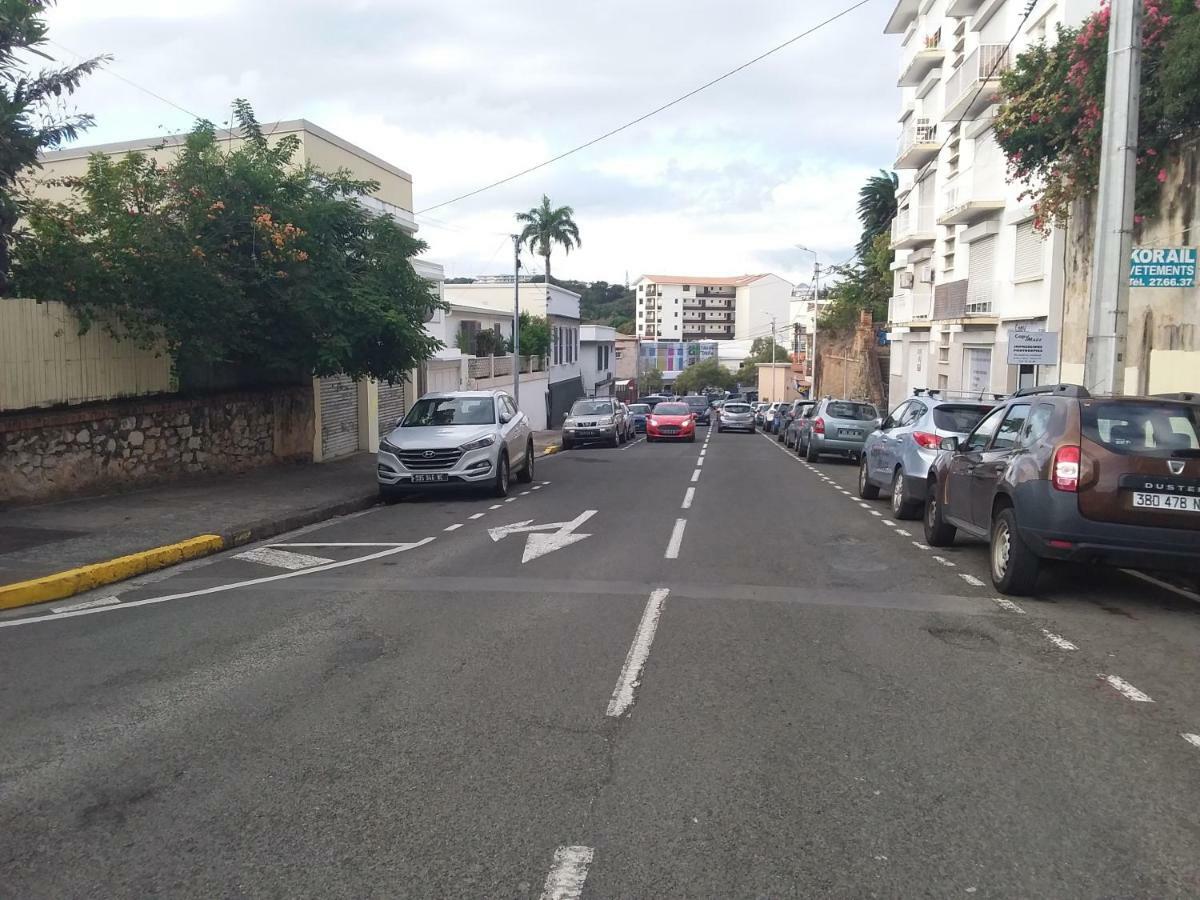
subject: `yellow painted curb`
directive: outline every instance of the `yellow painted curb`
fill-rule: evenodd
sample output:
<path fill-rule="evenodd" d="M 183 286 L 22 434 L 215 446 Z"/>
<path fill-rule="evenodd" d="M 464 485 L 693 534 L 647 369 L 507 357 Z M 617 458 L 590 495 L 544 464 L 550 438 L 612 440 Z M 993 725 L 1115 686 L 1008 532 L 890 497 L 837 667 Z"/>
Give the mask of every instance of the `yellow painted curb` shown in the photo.
<path fill-rule="evenodd" d="M 84 566 L 32 580 L 0 586 L 0 609 L 14 608 L 64 598 L 104 585 L 117 582 L 143 573 L 216 552 L 224 548 L 224 540 L 218 535 L 202 535 L 177 543 L 154 548 L 104 562 Z"/>
<path fill-rule="evenodd" d="M 543 455 L 550 455 L 558 451 L 561 448 L 557 445 L 548 445 L 543 451 Z"/>

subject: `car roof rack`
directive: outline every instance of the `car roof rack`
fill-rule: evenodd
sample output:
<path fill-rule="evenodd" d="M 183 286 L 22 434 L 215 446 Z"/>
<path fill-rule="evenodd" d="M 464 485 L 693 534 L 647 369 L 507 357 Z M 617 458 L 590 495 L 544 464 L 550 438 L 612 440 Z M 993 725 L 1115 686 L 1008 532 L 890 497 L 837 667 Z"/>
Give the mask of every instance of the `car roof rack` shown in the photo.
<path fill-rule="evenodd" d="M 913 395 L 918 397 L 925 396 L 937 400 L 970 400 L 983 401 L 986 395 L 990 395 L 993 400 L 998 401 L 1005 399 L 1006 395 L 986 391 L 953 391 L 944 389 L 914 388 Z"/>
<path fill-rule="evenodd" d="M 1050 385 L 1039 385 L 1018 390 L 1011 396 L 1018 397 L 1035 395 L 1052 394 L 1069 397 L 1086 399 L 1092 396 L 1084 386 L 1072 384 L 1061 383 Z"/>
<path fill-rule="evenodd" d="M 1200 393 L 1192 392 L 1175 392 L 1173 393 L 1164 393 L 1150 395 L 1154 399 L 1177 400 L 1192 403 L 1200 403 Z"/>

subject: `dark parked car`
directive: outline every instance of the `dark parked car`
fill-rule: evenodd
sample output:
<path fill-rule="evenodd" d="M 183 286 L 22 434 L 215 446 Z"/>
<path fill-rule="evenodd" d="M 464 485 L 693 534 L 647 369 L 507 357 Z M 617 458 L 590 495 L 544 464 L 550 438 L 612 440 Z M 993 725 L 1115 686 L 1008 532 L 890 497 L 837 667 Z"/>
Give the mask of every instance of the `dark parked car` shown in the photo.
<path fill-rule="evenodd" d="M 651 407 L 646 403 L 637 403 L 629 404 L 628 408 L 631 421 L 636 433 L 637 432 L 645 433 L 647 425 L 647 419 L 651 412 Z"/>
<path fill-rule="evenodd" d="M 1033 592 L 1042 559 L 1200 572 L 1200 397 L 1189 395 L 1153 397 L 1091 396 L 1084 388 L 1070 384 L 1024 390 L 995 407 L 962 442 L 950 436 L 941 441 L 942 452 L 929 472 L 924 525 L 929 545 L 949 546 L 958 531 L 989 541 L 991 580 L 1002 592 L 1021 595 Z"/>
<path fill-rule="evenodd" d="M 858 462 L 867 436 L 879 426 L 880 420 L 876 408 L 871 404 L 859 401 L 824 398 L 797 425 L 793 443 L 808 462 L 817 462 L 821 455 L 836 455 Z"/>

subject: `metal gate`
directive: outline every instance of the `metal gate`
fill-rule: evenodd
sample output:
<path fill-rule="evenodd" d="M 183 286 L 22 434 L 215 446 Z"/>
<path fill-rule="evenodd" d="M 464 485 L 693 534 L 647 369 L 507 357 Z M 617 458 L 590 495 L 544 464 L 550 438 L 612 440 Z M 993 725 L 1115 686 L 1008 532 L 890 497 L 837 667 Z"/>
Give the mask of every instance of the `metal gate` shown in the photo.
<path fill-rule="evenodd" d="M 396 426 L 397 420 L 403 416 L 406 410 L 406 383 L 402 381 L 395 384 L 389 384 L 384 382 L 378 383 L 378 433 L 381 438 L 390 433 Z"/>
<path fill-rule="evenodd" d="M 322 458 L 328 459 L 353 453 L 359 449 L 359 430 L 358 385 L 347 376 L 339 375 L 320 379 Z"/>

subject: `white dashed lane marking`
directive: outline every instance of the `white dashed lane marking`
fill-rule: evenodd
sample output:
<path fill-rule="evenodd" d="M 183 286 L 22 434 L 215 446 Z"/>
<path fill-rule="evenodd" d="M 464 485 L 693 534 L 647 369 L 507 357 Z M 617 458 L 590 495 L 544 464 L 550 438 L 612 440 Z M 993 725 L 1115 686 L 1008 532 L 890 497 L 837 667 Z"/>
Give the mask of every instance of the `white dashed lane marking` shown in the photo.
<path fill-rule="evenodd" d="M 1077 645 L 1067 640 L 1061 636 L 1043 628 L 1042 631 L 1046 638 L 1053 644 L 1063 650 L 1069 651 L 1073 651 L 1078 649 Z"/>
<path fill-rule="evenodd" d="M 496 510 L 501 508 L 501 504 L 497 503 L 490 506 L 489 505 L 489 510 Z"/>
<path fill-rule="evenodd" d="M 997 605 L 1006 610 L 1014 613 L 1023 615 L 1025 614 L 1025 610 L 1014 602 L 1005 598 L 993 598 L 993 600 Z"/>
<path fill-rule="evenodd" d="M 896 531 L 897 534 L 907 537 L 911 537 L 911 533 L 903 529 L 897 528 Z"/>
<path fill-rule="evenodd" d="M 935 555 L 934 554 L 933 559 L 945 567 L 956 567 L 956 564 L 948 560 L 941 556 Z"/>
<path fill-rule="evenodd" d="M 484 517 L 485 513 L 479 512 L 481 513 L 472 514 L 468 519 L 475 520 L 479 519 Z"/>
<path fill-rule="evenodd" d="M 668 559 L 674 559 L 678 558 L 685 529 L 688 521 L 682 517 L 676 520 L 664 557 Z"/>
<path fill-rule="evenodd" d="M 686 489 L 683 501 L 681 505 L 682 510 L 691 508 L 695 492 L 695 487 L 690 487 Z"/>
<path fill-rule="evenodd" d="M 1200 734 L 1190 733 L 1182 733 L 1181 736 L 1184 740 L 1196 748 L 1200 749 Z"/>
<path fill-rule="evenodd" d="M 918 541 L 912 541 L 911 543 L 918 549 L 924 551 L 930 551 L 931 547 Z"/>
<path fill-rule="evenodd" d="M 690 481 L 694 483 L 698 481 L 701 473 L 701 470 L 698 468 L 693 471 Z"/>
<path fill-rule="evenodd" d="M 582 894 L 588 871 L 594 855 L 593 849 L 585 846 L 562 846 L 555 851 L 553 863 L 544 884 L 541 900 L 577 900 Z"/>
<path fill-rule="evenodd" d="M 449 526 L 444 529 L 445 532 L 451 532 L 456 530 L 462 527 L 462 523 L 457 523 Z"/>
<path fill-rule="evenodd" d="M 980 587 L 984 586 L 984 582 L 972 575 L 965 573 L 959 573 L 960 578 L 961 578 L 969 584 L 976 587 Z"/>
<path fill-rule="evenodd" d="M 88 601 L 57 607 L 53 609 L 53 613 L 64 613 L 97 608 L 120 603 L 119 597 L 109 596 Z"/>
<path fill-rule="evenodd" d="M 606 716 L 617 717 L 625 713 L 634 702 L 635 690 L 640 683 L 642 674 L 656 631 L 663 605 L 669 593 L 669 589 L 661 588 L 653 591 L 650 596 L 624 663 L 606 711 Z"/>
<path fill-rule="evenodd" d="M 1123 679 L 1115 675 L 1106 675 L 1101 673 L 1096 676 L 1103 680 L 1128 699 L 1135 702 L 1154 702 L 1152 698 Z"/>

